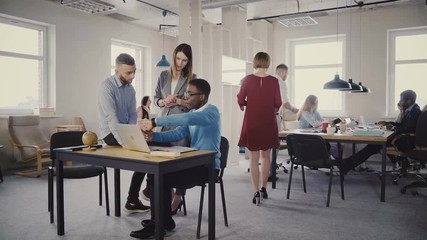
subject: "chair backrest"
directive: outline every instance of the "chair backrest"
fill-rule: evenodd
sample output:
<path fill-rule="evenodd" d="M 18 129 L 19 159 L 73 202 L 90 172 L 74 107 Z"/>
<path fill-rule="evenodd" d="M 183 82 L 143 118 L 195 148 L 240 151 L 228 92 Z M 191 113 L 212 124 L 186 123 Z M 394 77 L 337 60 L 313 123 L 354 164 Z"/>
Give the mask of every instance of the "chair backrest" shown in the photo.
<path fill-rule="evenodd" d="M 221 137 L 220 147 L 221 157 L 220 156 L 221 164 L 221 170 L 219 174 L 221 178 L 223 175 L 224 169 L 226 168 L 228 159 L 229 146 L 229 142 L 228 139 L 222 136 Z"/>
<path fill-rule="evenodd" d="M 71 124 L 74 125 L 80 125 L 80 130 L 82 131 L 86 131 L 86 129 L 83 119 L 80 117 L 75 117 L 71 119 Z"/>
<path fill-rule="evenodd" d="M 316 167 L 320 168 L 325 167 L 329 167 L 331 159 L 324 140 L 322 137 L 314 135 L 302 134 L 289 134 L 286 139 L 288 146 L 288 151 L 292 161 L 296 164 L 300 164 L 309 167 Z"/>
<path fill-rule="evenodd" d="M 42 149 L 49 148 L 49 140 L 44 135 L 41 130 L 40 125 L 40 117 L 37 115 L 28 115 L 24 116 L 9 116 L 8 123 L 8 128 L 11 141 L 15 144 L 20 145 L 37 145 Z M 31 148 L 17 148 L 20 152 L 23 160 L 35 158 L 36 154 L 35 149 Z"/>
<path fill-rule="evenodd" d="M 423 147 L 423 148 L 427 147 L 427 111 L 423 111 L 420 115 L 417 122 L 416 133 L 415 141 L 415 145 L 418 147 Z"/>
<path fill-rule="evenodd" d="M 63 132 L 57 132 L 53 134 L 52 135 L 50 140 L 51 144 L 50 146 L 51 156 L 53 162 L 56 158 L 56 154 L 52 151 L 56 148 L 70 147 L 75 146 L 79 146 L 84 145 L 82 141 L 82 137 L 85 132 L 83 131 L 65 131 Z"/>

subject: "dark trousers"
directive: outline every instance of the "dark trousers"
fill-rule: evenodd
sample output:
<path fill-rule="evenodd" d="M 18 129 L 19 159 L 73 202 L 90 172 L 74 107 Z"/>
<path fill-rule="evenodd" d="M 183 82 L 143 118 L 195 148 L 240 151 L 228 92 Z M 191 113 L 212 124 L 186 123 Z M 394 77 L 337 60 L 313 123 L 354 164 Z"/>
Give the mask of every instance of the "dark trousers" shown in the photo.
<path fill-rule="evenodd" d="M 146 174 L 147 173 L 138 172 L 134 172 L 132 176 L 132 177 L 128 193 L 127 201 L 131 203 L 137 203 L 139 200 L 139 194 L 142 183 Z"/>
<path fill-rule="evenodd" d="M 185 189 L 193 187 L 199 184 L 206 183 L 208 180 L 208 167 L 200 166 L 176 172 L 171 173 L 164 176 L 164 185 L 163 192 L 164 200 L 163 204 L 164 214 L 164 224 L 167 225 L 173 221 L 171 213 L 171 188 L 181 188 Z M 154 182 L 153 175 L 149 174 L 148 176 L 150 185 L 150 189 L 154 189 Z M 156 202 L 154 194 L 150 194 L 150 202 Z M 151 210 L 151 219 L 155 220 L 154 219 L 155 212 L 153 207 Z"/>
<path fill-rule="evenodd" d="M 131 203 L 137 203 L 139 200 L 139 193 L 143 180 L 145 176 L 145 173 L 138 172 L 134 172 L 131 181 L 128 194 L 127 201 Z M 121 146 L 118 142 L 114 137 L 115 136 L 111 133 L 110 133 L 103 139 L 106 144 L 112 146 Z"/>
<path fill-rule="evenodd" d="M 379 153 L 382 147 L 381 145 L 368 144 L 368 145 L 354 155 L 346 159 L 344 159 L 344 164 L 348 170 L 352 169 L 356 167 L 367 160 L 369 157 L 375 154 Z"/>
<path fill-rule="evenodd" d="M 364 162 L 370 157 L 375 154 L 379 154 L 382 147 L 381 145 L 372 144 L 368 144 L 368 145 L 354 155 L 344 160 L 343 162 L 345 166 L 345 169 L 349 170 L 354 168 Z M 386 146 L 391 146 L 392 139 L 389 139 L 386 144 Z"/>

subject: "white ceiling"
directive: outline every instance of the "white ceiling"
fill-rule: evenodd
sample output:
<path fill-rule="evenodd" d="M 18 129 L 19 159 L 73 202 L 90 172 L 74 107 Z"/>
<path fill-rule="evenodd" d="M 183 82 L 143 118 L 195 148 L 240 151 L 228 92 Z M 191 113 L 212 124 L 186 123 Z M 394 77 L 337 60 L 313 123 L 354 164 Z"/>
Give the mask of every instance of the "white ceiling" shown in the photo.
<path fill-rule="evenodd" d="M 247 19 L 251 21 L 258 19 L 263 18 L 269 21 L 275 21 L 279 18 L 276 16 L 290 15 L 303 12 L 311 12 L 311 16 L 324 15 L 329 11 L 321 11 L 327 9 L 332 9 L 338 7 L 355 6 L 359 0 L 202 0 L 202 11 L 203 21 L 216 24 L 221 23 L 221 8 L 214 8 L 206 9 L 210 4 L 235 5 L 247 10 Z M 158 30 L 160 24 L 179 25 L 179 0 L 95 0 L 108 3 L 114 5 L 116 10 L 104 15 L 149 28 Z M 364 4 L 370 5 L 366 7 L 381 7 L 389 5 L 406 4 L 423 1 L 421 0 L 401 0 L 379 5 L 374 3 L 381 2 L 385 0 L 364 0 Z M 163 9 L 168 11 L 167 17 L 163 18 L 162 13 Z M 63 0 L 64 3 L 76 0 Z M 48 0 L 60 3 L 60 0 Z"/>

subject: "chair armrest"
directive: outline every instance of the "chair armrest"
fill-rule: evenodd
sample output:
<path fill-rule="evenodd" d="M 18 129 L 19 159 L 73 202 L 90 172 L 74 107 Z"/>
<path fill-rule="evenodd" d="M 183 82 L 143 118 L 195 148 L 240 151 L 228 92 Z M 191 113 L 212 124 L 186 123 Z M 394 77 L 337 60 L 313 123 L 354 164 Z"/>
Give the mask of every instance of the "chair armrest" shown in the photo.
<path fill-rule="evenodd" d="M 22 145 L 14 143 L 11 139 L 10 142 L 14 147 L 23 148 L 35 148 L 37 152 L 41 152 L 41 148 L 37 145 Z"/>
<path fill-rule="evenodd" d="M 37 161 L 41 161 L 43 157 L 43 154 L 41 148 L 37 145 L 25 145 L 17 144 L 11 140 L 10 139 L 10 143 L 15 147 L 20 148 L 34 148 L 35 150 L 35 156 L 37 160 Z M 21 160 L 24 162 L 30 161 L 34 159 L 34 157 L 25 157 Z"/>

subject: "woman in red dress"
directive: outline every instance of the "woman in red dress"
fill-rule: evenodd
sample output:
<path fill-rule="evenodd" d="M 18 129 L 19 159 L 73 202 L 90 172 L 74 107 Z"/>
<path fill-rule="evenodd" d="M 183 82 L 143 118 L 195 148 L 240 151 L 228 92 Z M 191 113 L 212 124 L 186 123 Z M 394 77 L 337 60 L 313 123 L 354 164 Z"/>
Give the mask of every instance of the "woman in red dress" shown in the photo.
<path fill-rule="evenodd" d="M 276 122 L 276 114 L 281 104 L 280 87 L 277 78 L 269 75 L 266 72 L 270 64 L 270 58 L 268 54 L 264 52 L 257 52 L 252 63 L 256 73 L 248 75 L 242 80 L 242 84 L 237 97 L 238 104 L 243 112 L 245 109 L 245 114 L 239 142 L 239 146 L 248 148 L 250 152 L 250 169 L 254 193 L 254 196 L 252 200 L 254 204 L 259 205 L 260 199 L 268 197 L 266 189 L 270 166 L 270 153 L 272 148 L 277 148 L 279 144 L 277 123 Z M 262 160 L 262 170 L 261 179 L 262 189 L 259 188 L 260 182 L 260 174 L 259 165 L 260 157 Z"/>

